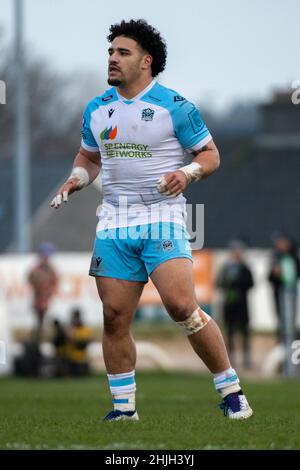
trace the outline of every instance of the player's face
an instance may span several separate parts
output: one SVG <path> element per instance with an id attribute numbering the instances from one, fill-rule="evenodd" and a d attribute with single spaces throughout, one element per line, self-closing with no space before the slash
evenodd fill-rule
<path id="1" fill-rule="evenodd" d="M 123 36 L 119 36 L 114 39 L 108 51 L 109 55 L 108 68 L 108 83 L 113 86 L 127 85 L 133 83 L 140 78 L 141 74 L 146 70 L 151 70 L 151 56 L 143 51 L 136 41 L 132 39 Z"/>

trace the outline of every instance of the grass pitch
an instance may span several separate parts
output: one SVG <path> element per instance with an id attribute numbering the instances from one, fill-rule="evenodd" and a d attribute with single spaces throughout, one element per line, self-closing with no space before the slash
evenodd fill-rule
<path id="1" fill-rule="evenodd" d="M 300 404 L 299 381 L 250 383 L 242 382 L 255 415 L 250 420 L 233 422 L 223 417 L 222 413 L 218 408 L 219 397 L 215 392 L 210 377 L 197 374 L 137 372 L 137 406 L 140 417 L 140 422 L 126 422 L 104 423 L 100 419 L 112 408 L 105 373 L 98 378 L 93 377 L 79 380 L 29 380 L 5 378 L 0 380 L 0 449 L 147 449 L 151 450 L 178 449 L 300 449 Z"/>

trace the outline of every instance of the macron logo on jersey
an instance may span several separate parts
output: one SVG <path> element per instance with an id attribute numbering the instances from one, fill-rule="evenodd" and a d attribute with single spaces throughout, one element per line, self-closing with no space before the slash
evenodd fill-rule
<path id="1" fill-rule="evenodd" d="M 117 126 L 113 127 L 115 128 L 110 127 L 108 130 L 107 126 L 100 134 L 101 141 L 108 140 L 114 140 L 117 135 Z"/>

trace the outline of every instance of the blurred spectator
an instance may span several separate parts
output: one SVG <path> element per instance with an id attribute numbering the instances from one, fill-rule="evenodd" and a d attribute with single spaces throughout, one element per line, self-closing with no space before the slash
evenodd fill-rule
<path id="1" fill-rule="evenodd" d="M 243 258 L 243 249 L 245 246 L 241 241 L 232 241 L 229 245 L 230 250 L 229 258 L 222 268 L 217 279 L 217 285 L 224 291 L 224 302 L 223 306 L 224 320 L 224 324 L 226 331 L 228 352 L 231 360 L 234 364 L 235 354 L 235 337 L 238 332 L 242 335 L 243 357 L 243 366 L 247 368 L 251 367 L 249 328 L 249 315 L 247 297 L 248 290 L 253 286 L 253 278 L 250 270 Z"/>
<path id="2" fill-rule="evenodd" d="M 72 313 L 71 324 L 70 330 L 68 332 L 68 343 L 67 352 L 69 368 L 70 375 L 75 376 L 83 376 L 89 374 L 89 367 L 87 353 L 87 347 L 90 342 L 92 338 L 92 334 L 90 328 L 84 325 L 81 316 L 80 309 L 74 309 Z"/>
<path id="3" fill-rule="evenodd" d="M 62 324 L 57 320 L 53 320 L 53 329 L 54 331 L 53 336 L 52 343 L 55 349 L 54 372 L 54 377 L 62 377 L 68 375 L 67 352 L 67 335 L 65 330 Z"/>
<path id="4" fill-rule="evenodd" d="M 22 343 L 22 354 L 14 358 L 14 373 L 16 376 L 35 377 L 41 377 L 41 369 L 43 358 L 40 352 L 38 343 L 36 342 L 35 338 L 33 339 L 29 338 L 28 340 Z"/>
<path id="5" fill-rule="evenodd" d="M 37 320 L 37 342 L 40 343 L 42 333 L 43 321 L 48 309 L 49 303 L 54 293 L 57 286 L 58 280 L 57 274 L 49 262 L 49 257 L 54 253 L 54 245 L 49 242 L 44 242 L 39 247 L 38 252 L 39 258 L 38 262 L 29 273 L 28 279 L 33 291 L 33 305 Z"/>
<path id="6" fill-rule="evenodd" d="M 300 263 L 297 251 L 296 244 L 287 236 L 283 234 L 277 233 L 272 236 L 273 242 L 273 250 L 271 263 L 271 267 L 268 278 L 273 288 L 274 297 L 278 322 L 278 337 L 279 341 L 283 341 L 283 337 L 285 333 L 285 323 L 287 318 L 284 314 L 284 293 L 288 294 L 291 301 L 291 312 L 292 318 L 290 319 L 293 331 L 295 333 L 296 325 L 297 297 L 297 286 L 300 275 Z"/>

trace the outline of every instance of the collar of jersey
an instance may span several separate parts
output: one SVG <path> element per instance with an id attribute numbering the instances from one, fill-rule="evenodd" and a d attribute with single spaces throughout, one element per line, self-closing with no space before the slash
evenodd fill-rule
<path id="1" fill-rule="evenodd" d="M 155 85 L 156 81 L 154 78 L 151 83 L 137 95 L 129 100 L 118 93 L 117 88 L 116 89 L 116 93 L 118 97 L 118 99 L 124 103 L 125 104 L 131 104 L 136 101 L 140 99 L 143 96 Z"/>

